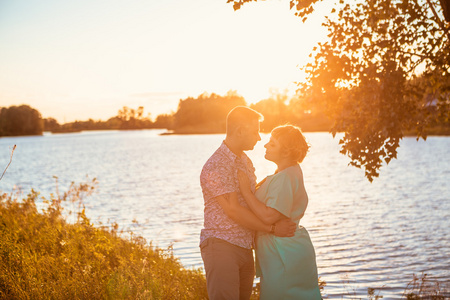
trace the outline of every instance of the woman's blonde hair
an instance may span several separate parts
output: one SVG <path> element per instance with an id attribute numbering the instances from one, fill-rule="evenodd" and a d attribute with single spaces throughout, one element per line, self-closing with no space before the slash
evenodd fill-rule
<path id="1" fill-rule="evenodd" d="M 299 127 L 291 125 L 282 125 L 284 126 L 279 126 L 273 129 L 271 133 L 272 137 L 276 139 L 281 145 L 283 149 L 287 150 L 291 158 L 295 159 L 298 163 L 302 162 L 306 155 L 310 146 L 307 144 L 306 140 Z"/>

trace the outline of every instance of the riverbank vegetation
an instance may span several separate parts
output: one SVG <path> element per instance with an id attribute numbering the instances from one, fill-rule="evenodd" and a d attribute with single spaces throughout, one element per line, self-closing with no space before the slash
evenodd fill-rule
<path id="1" fill-rule="evenodd" d="M 136 109 L 125 107 L 119 110 L 117 115 L 112 117 L 105 121 L 90 119 L 86 121 L 77 121 L 60 124 L 53 118 L 42 118 L 40 113 L 35 109 L 27 105 L 13 106 L 6 108 L 0 108 L 0 136 L 41 135 L 45 130 L 54 133 L 77 132 L 91 130 L 124 130 L 147 129 L 166 129 L 168 133 L 181 134 L 225 133 L 225 122 L 226 116 L 231 109 L 238 105 L 248 106 L 262 113 L 264 117 L 261 127 L 261 132 L 269 132 L 276 126 L 288 123 L 301 127 L 304 132 L 324 131 L 329 133 L 336 121 L 319 105 L 310 99 L 302 99 L 297 96 L 289 96 L 285 93 L 274 93 L 271 97 L 252 104 L 247 104 L 244 98 L 235 91 L 230 91 L 223 95 L 203 93 L 197 97 L 189 97 L 185 99 L 180 99 L 177 110 L 172 113 L 158 115 L 155 119 L 144 113 L 144 107 L 140 106 Z M 450 135 L 450 122 L 444 119 L 437 118 L 427 123 L 422 132 L 426 135 Z M 427 107 L 427 113 L 432 115 L 442 113 L 434 106 Z M 416 136 L 418 132 L 413 128 L 404 131 L 404 135 Z"/>
<path id="2" fill-rule="evenodd" d="M 41 135 L 44 128 L 44 124 L 40 112 L 33 108 L 27 105 L 19 105 L 21 106 L 0 107 L 0 136 L 11 136 L 34 135 Z"/>
<path id="3" fill-rule="evenodd" d="M 225 122 L 228 112 L 237 105 L 249 106 L 264 115 L 264 120 L 261 125 L 261 131 L 267 132 L 279 125 L 288 123 L 300 126 L 305 131 L 329 131 L 333 122 L 318 108 L 310 105 L 294 96 L 290 97 L 283 93 L 274 93 L 271 97 L 249 105 L 242 96 L 235 91 L 229 91 L 224 95 L 204 93 L 196 97 L 189 97 L 185 99 L 180 99 L 176 112 L 158 115 L 155 119 L 150 118 L 150 114 L 145 114 L 142 105 L 136 109 L 127 107 L 120 109 L 117 115 L 112 117 L 105 121 L 90 119 L 86 121 L 77 121 L 61 124 L 54 118 L 42 118 L 38 111 L 25 105 L 6 108 L 0 108 L 5 116 L 10 111 L 18 111 L 33 110 L 36 115 L 32 120 L 33 131 L 20 129 L 28 124 L 20 114 L 15 114 L 7 118 L 2 118 L 0 136 L 29 135 L 41 135 L 45 130 L 54 133 L 77 132 L 89 130 L 120 130 L 143 129 L 167 129 L 169 133 L 182 134 L 225 133 Z"/>
<path id="4" fill-rule="evenodd" d="M 52 195 L 50 199 L 42 199 L 37 191 L 33 191 L 23 199 L 19 201 L 19 194 L 0 194 L 0 299 L 207 299 L 205 278 L 200 270 L 186 270 L 170 251 L 158 249 L 147 245 L 146 241 L 141 237 L 130 234 L 129 238 L 123 237 L 128 233 L 118 229 L 117 223 L 106 226 L 94 226 L 86 216 L 81 205 L 77 215 L 77 221 L 72 224 L 65 221 L 62 212 L 63 201 L 79 201 L 93 190 L 93 183 L 85 183 L 78 185 L 72 185 L 68 192 L 61 197 Z M 48 206 L 40 212 L 37 207 L 42 201 Z"/>

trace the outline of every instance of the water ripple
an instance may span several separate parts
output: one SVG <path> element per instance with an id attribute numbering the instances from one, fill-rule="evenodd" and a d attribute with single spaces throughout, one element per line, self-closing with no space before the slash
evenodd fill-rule
<path id="1" fill-rule="evenodd" d="M 429 137 L 425 143 L 408 137 L 402 140 L 397 159 L 382 168 L 380 177 L 370 184 L 363 176 L 363 171 L 348 166 L 348 159 L 339 154 L 339 144 L 326 133 L 307 133 L 307 138 L 312 147 L 302 166 L 305 177 L 305 184 L 310 200 L 308 209 L 301 223 L 309 232 L 316 251 L 319 276 L 328 283 L 324 291 L 324 299 L 345 299 L 366 298 L 368 287 L 379 288 L 383 299 L 399 299 L 414 274 L 419 275 L 423 272 L 446 283 L 450 283 L 450 234 L 448 221 L 450 217 L 450 137 Z M 207 159 L 221 143 L 223 135 L 175 136 L 159 136 L 157 131 L 129 131 L 125 132 L 103 132 L 0 139 L 0 163 L 9 161 L 8 146 L 17 144 L 14 160 L 0 184 L 0 189 L 8 193 L 16 185 L 26 193 L 33 187 L 46 196 L 55 192 L 54 175 L 58 177 L 61 190 L 73 182 L 83 182 L 87 176 L 99 178 L 98 193 L 85 201 L 88 216 L 95 222 L 117 222 L 121 228 L 128 229 L 144 237 L 155 246 L 170 250 L 187 267 L 203 267 L 198 246 L 200 230 L 203 224 L 203 201 L 199 183 L 200 170 Z M 263 140 L 249 154 L 254 163 L 259 181 L 275 170 L 275 165 L 263 159 L 263 145 L 269 136 L 262 135 Z M 139 224 L 132 223 L 135 218 Z"/>

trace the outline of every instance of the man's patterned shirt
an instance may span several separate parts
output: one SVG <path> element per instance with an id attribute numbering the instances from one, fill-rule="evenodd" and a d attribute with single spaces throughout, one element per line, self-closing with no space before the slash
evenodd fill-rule
<path id="1" fill-rule="evenodd" d="M 238 169 L 244 170 L 249 177 L 252 191 L 255 191 L 256 178 L 255 174 L 255 170 L 251 161 L 245 153 L 239 157 L 232 152 L 224 142 L 220 146 L 204 165 L 200 177 L 200 181 L 202 189 L 204 201 L 204 227 L 201 232 L 200 239 L 200 244 L 207 239 L 212 237 L 224 240 L 232 244 L 248 249 L 252 248 L 253 244 L 254 231 L 248 229 L 238 224 L 226 215 L 216 198 L 221 195 L 237 192 L 239 202 L 243 207 L 248 207 L 240 192 L 237 174 Z"/>

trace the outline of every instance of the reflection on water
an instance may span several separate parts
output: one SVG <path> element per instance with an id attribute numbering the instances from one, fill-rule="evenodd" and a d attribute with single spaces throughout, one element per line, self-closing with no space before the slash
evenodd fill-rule
<path id="1" fill-rule="evenodd" d="M 450 213 L 450 137 L 429 137 L 425 142 L 406 137 L 402 142 L 397 159 L 382 168 L 380 177 L 371 184 L 363 176 L 362 170 L 347 166 L 349 160 L 340 154 L 337 142 L 328 133 L 306 133 L 307 138 L 312 147 L 302 166 L 309 198 L 309 206 L 301 222 L 309 231 L 316 250 L 319 274 L 327 283 L 324 297 L 330 299 L 350 297 L 366 298 L 368 287 L 381 288 L 384 299 L 398 299 L 414 274 L 427 273 L 444 282 L 450 282 L 450 242 L 448 224 Z M 160 131 L 115 131 L 52 135 L 38 137 L 0 138 L 0 167 L 9 161 L 10 147 L 17 144 L 12 163 L 0 184 L 0 189 L 8 193 L 15 185 L 27 193 L 33 187 L 45 196 L 55 191 L 54 175 L 58 177 L 61 189 L 69 186 L 71 181 L 80 182 L 95 177 L 99 180 L 98 192 L 86 201 L 87 215 L 94 221 L 116 221 L 124 228 L 129 228 L 142 235 L 154 245 L 164 248 L 173 245 L 174 253 L 186 267 L 201 267 L 202 263 L 198 247 L 199 234 L 203 221 L 203 202 L 199 181 L 199 174 L 205 161 L 221 143 L 223 135 L 159 136 Z M 249 155 L 254 162 L 259 180 L 274 172 L 275 165 L 263 159 L 263 144 L 268 140 L 268 135 L 262 135 L 262 140 Z M 134 218 L 141 224 L 132 224 Z"/>

